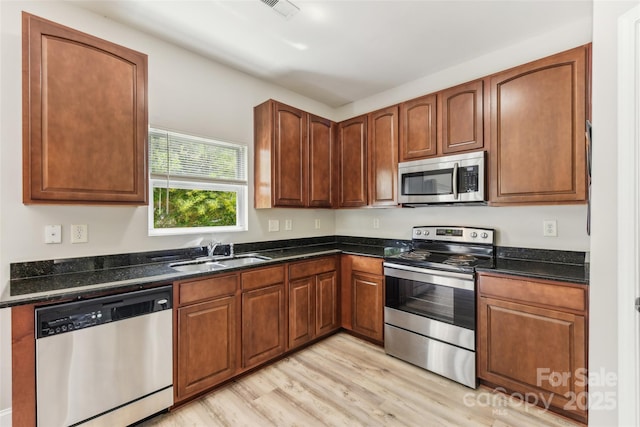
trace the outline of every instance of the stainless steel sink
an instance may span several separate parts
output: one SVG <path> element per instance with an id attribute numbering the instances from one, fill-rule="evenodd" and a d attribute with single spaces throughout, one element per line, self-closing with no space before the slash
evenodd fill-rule
<path id="1" fill-rule="evenodd" d="M 190 261 L 170 264 L 169 266 L 174 269 L 178 271 L 185 272 L 203 272 L 220 270 L 225 268 L 225 266 L 215 261 L 207 261 L 201 260 L 199 261 Z"/>
<path id="2" fill-rule="evenodd" d="M 260 263 L 268 260 L 271 258 L 254 254 L 244 254 L 231 257 L 200 258 L 193 260 L 169 264 L 170 267 L 176 270 L 184 272 L 200 272 L 215 271 L 223 269 L 236 267 Z"/>

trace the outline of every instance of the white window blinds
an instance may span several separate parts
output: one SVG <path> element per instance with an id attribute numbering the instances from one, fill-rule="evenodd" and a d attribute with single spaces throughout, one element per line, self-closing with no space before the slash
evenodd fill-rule
<path id="1" fill-rule="evenodd" d="M 193 180 L 232 184 L 247 184 L 247 147 L 243 145 L 225 142 L 156 129 L 149 129 L 150 159 L 150 172 L 152 177 L 157 178 Z"/>

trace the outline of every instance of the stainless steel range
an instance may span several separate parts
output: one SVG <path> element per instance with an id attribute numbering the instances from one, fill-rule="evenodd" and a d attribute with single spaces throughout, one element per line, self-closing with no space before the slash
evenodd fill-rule
<path id="1" fill-rule="evenodd" d="M 413 228 L 411 251 L 385 258 L 384 267 L 385 279 L 384 340 L 386 353 L 451 379 L 472 388 L 477 388 L 476 367 L 476 311 L 475 268 L 480 267 L 492 268 L 495 264 L 494 249 L 494 229 L 447 226 L 422 226 Z"/>

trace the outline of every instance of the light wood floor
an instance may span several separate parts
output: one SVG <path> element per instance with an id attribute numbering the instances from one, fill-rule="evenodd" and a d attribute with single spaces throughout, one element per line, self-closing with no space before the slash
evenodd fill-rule
<path id="1" fill-rule="evenodd" d="M 147 427 L 224 426 L 478 426 L 570 426 L 579 425 L 536 407 L 483 388 L 473 390 L 386 355 L 383 349 L 344 333 L 340 333 L 232 383 L 170 413 L 158 416 L 139 425 Z"/>

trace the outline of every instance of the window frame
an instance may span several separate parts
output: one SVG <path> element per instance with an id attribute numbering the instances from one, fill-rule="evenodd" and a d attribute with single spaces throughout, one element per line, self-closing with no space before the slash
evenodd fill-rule
<path id="1" fill-rule="evenodd" d="M 248 231 L 248 177 L 244 180 L 229 181 L 197 177 L 181 176 L 168 174 L 152 173 L 150 163 L 148 177 L 149 182 L 148 227 L 148 236 L 155 236 L 206 234 Z M 160 228 L 154 227 L 155 221 L 154 192 L 155 188 L 168 188 L 172 188 L 211 191 L 236 192 L 236 225 L 232 226 L 186 227 Z M 181 137 L 189 137 L 195 140 L 205 140 L 220 144 L 241 146 L 242 144 L 171 131 L 155 127 L 149 127 L 149 135 L 154 132 L 179 135 Z M 245 174 L 248 168 L 248 145 L 243 149 Z M 151 145 L 149 141 L 149 157 L 151 160 Z"/>

